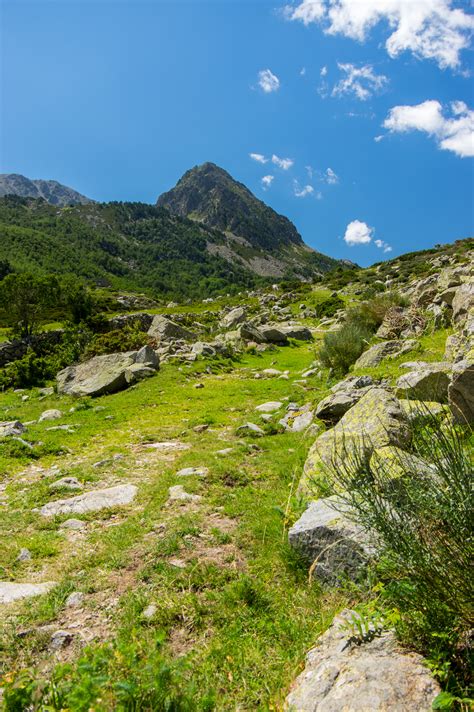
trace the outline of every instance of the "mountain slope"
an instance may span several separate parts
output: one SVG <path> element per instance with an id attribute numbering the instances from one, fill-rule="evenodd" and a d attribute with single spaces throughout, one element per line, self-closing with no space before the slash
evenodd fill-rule
<path id="1" fill-rule="evenodd" d="M 173 214 L 185 217 L 222 231 L 226 237 L 225 245 L 219 247 L 219 253 L 231 260 L 239 261 L 253 271 L 266 276 L 281 277 L 288 269 L 306 278 L 311 271 L 327 271 L 338 265 L 337 261 L 323 255 L 305 245 L 301 236 L 288 218 L 279 214 L 254 196 L 246 186 L 233 179 L 229 173 L 212 163 L 205 163 L 186 172 L 173 189 L 161 195 L 157 201 L 157 206 L 166 208 Z"/>
<path id="2" fill-rule="evenodd" d="M 19 174 L 0 174 L 0 197 L 8 195 L 14 195 L 22 197 L 42 198 L 52 205 L 64 206 L 74 204 L 87 204 L 93 201 L 74 190 L 55 181 L 51 180 L 32 180 Z"/>

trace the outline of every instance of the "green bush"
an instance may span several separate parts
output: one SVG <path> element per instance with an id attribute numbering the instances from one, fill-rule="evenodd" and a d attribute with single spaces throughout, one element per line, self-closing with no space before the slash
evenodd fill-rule
<path id="1" fill-rule="evenodd" d="M 334 294 L 316 306 L 315 310 L 317 318 L 332 317 L 339 310 L 344 308 L 345 305 L 343 300 L 336 294 Z"/>
<path id="2" fill-rule="evenodd" d="M 367 301 L 363 302 L 359 305 L 348 310 L 346 320 L 349 323 L 353 323 L 362 327 L 373 333 L 374 333 L 382 323 L 387 312 L 391 308 L 395 306 L 408 306 L 408 300 L 395 292 L 391 292 L 375 296 Z"/>
<path id="3" fill-rule="evenodd" d="M 474 505 L 472 497 L 473 437 L 450 425 L 441 425 L 436 418 L 428 413 L 428 425 L 414 432 L 413 452 L 431 465 L 433 474 L 423 472 L 405 456 L 396 457 L 387 467 L 378 461 L 376 468 L 356 457 L 348 457 L 333 475 L 335 487 L 353 511 L 355 520 L 365 529 L 375 533 L 381 552 L 379 567 L 384 603 L 399 613 L 398 630 L 403 639 L 426 656 L 433 670 L 443 684 L 454 694 L 464 696 L 468 694 L 471 660 L 470 638 L 474 624 L 474 592 L 473 579 L 469 574 L 474 556 Z"/>
<path id="4" fill-rule="evenodd" d="M 371 332 L 365 327 L 356 323 L 344 323 L 338 331 L 328 333 L 324 336 L 323 343 L 319 351 L 319 358 L 323 366 L 330 368 L 335 376 L 344 375 L 363 352 L 371 336 Z"/>
<path id="5" fill-rule="evenodd" d="M 99 334 L 94 336 L 87 347 L 83 355 L 84 360 L 99 355 L 137 350 L 146 345 L 149 340 L 147 333 L 134 326 L 128 326 L 122 329 L 113 330 L 103 334 Z"/>

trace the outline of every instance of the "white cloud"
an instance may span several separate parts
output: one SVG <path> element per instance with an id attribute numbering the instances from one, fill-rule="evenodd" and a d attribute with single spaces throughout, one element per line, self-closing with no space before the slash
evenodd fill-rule
<path id="1" fill-rule="evenodd" d="M 344 240 L 348 245 L 352 246 L 356 245 L 367 244 L 371 242 L 374 230 L 372 227 L 368 226 L 364 221 L 354 220 L 347 225 L 346 231 L 344 236 Z"/>
<path id="2" fill-rule="evenodd" d="M 382 135 L 378 135 L 374 137 L 374 141 L 378 143 L 379 142 L 383 140 L 384 136 Z"/>
<path id="3" fill-rule="evenodd" d="M 363 101 L 371 97 L 373 93 L 382 89 L 388 82 L 388 78 L 383 75 L 377 75 L 374 71 L 372 65 L 365 65 L 358 67 L 350 63 L 338 63 L 338 67 L 345 75 L 334 87 L 332 91 L 332 96 L 341 96 L 347 94 L 353 94 L 359 99 Z"/>
<path id="4" fill-rule="evenodd" d="M 286 171 L 287 170 L 293 166 L 294 162 L 292 159 L 288 158 L 281 158 L 274 154 L 273 154 L 271 159 L 273 163 L 282 169 Z"/>
<path id="5" fill-rule="evenodd" d="M 320 74 L 321 77 L 325 77 L 327 75 L 328 71 L 327 66 L 323 66 L 321 69 Z"/>
<path id="6" fill-rule="evenodd" d="M 460 52 L 469 46 L 471 33 L 474 28 L 474 17 L 464 12 L 454 0 L 302 0 L 299 4 L 286 6 L 284 13 L 287 19 L 300 21 L 307 25 L 311 23 L 322 23 L 325 34 L 340 34 L 361 42 L 366 40 L 371 30 L 381 22 L 390 32 L 385 44 L 388 54 L 392 57 L 397 57 L 401 52 L 410 51 L 418 58 L 435 60 L 441 68 L 455 68 L 460 66 Z"/>
<path id="7" fill-rule="evenodd" d="M 313 166 L 308 165 L 304 167 L 306 168 L 305 169 L 310 180 L 311 179 L 313 178 L 314 171 L 312 167 Z"/>
<path id="8" fill-rule="evenodd" d="M 387 243 L 382 240 L 378 239 L 374 240 L 374 242 L 377 248 L 383 249 L 384 254 L 392 251 L 392 247 Z"/>
<path id="9" fill-rule="evenodd" d="M 263 164 L 267 163 L 269 159 L 265 158 L 265 156 L 261 154 L 255 153 L 250 153 L 249 155 L 251 159 L 259 163 Z"/>
<path id="10" fill-rule="evenodd" d="M 325 182 L 331 185 L 336 185 L 339 181 L 339 177 L 330 167 L 326 169 L 324 176 L 324 178 Z"/>
<path id="11" fill-rule="evenodd" d="M 258 83 L 260 87 L 265 93 L 269 93 L 277 91 L 280 87 L 280 80 L 270 69 L 260 70 L 258 76 L 259 79 Z"/>
<path id="12" fill-rule="evenodd" d="M 297 180 L 295 180 L 294 183 L 294 195 L 297 197 L 301 198 L 314 194 L 314 187 L 308 184 L 303 187 L 301 189 Z"/>
<path id="13" fill-rule="evenodd" d="M 393 107 L 382 125 L 392 133 L 404 133 L 414 130 L 422 131 L 433 137 L 436 141 L 440 149 L 448 150 L 461 157 L 469 157 L 474 156 L 474 111 L 470 110 L 464 102 L 456 101 L 450 104 L 451 119 L 444 116 L 442 104 L 435 100 L 428 100 L 417 105 L 402 105 Z"/>
<path id="14" fill-rule="evenodd" d="M 265 175 L 261 180 L 262 186 L 264 190 L 267 190 L 271 185 L 274 179 L 274 175 Z"/>
<path id="15" fill-rule="evenodd" d="M 306 72 L 306 67 L 302 67 L 299 73 L 300 75 L 301 76 L 305 76 Z"/>

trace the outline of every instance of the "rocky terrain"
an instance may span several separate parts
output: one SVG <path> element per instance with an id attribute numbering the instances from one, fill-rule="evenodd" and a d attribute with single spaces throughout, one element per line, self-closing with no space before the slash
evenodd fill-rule
<path id="1" fill-rule="evenodd" d="M 390 598 L 393 575 L 383 534 L 358 516 L 361 492 L 400 507 L 419 481 L 419 492 L 451 497 L 447 456 L 439 457 L 436 443 L 456 432 L 455 467 L 458 490 L 462 490 L 463 457 L 472 458 L 472 426 L 474 418 L 474 248 L 470 240 L 406 260 L 402 258 L 351 274 L 337 272 L 324 284 L 249 289 L 232 297 L 216 296 L 186 304 L 139 308 L 107 317 L 104 334 L 122 334 L 123 349 L 82 358 L 58 372 L 55 381 L 39 387 L 8 389 L 0 395 L 0 526 L 3 545 L 0 557 L 0 644 L 4 709 L 170 709 L 226 710 L 283 709 L 310 712 L 431 710 L 434 700 L 445 700 L 443 709 L 468 709 L 467 692 L 442 673 L 441 658 L 421 635 L 407 636 L 409 612 Z M 375 327 L 346 374 L 326 365 L 323 353 L 332 335 L 341 334 L 354 309 L 358 319 L 384 305 Z M 426 521 L 428 536 L 410 508 L 399 530 L 421 541 L 436 569 L 439 520 Z M 454 562 L 471 534 L 461 530 L 454 546 L 448 520 L 440 530 Z M 452 578 L 447 598 L 463 612 L 470 583 Z M 451 665 L 454 672 L 466 644 L 467 619 L 460 614 Z M 125 348 L 129 328 L 139 329 L 140 348 Z M 433 578 L 431 598 L 444 602 Z M 447 635 L 446 629 L 433 629 L 433 641 Z"/>

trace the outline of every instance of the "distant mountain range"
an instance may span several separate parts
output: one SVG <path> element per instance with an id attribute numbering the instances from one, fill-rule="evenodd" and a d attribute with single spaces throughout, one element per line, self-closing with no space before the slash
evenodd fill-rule
<path id="1" fill-rule="evenodd" d="M 8 259 L 15 269 L 59 273 L 72 273 L 97 283 L 123 289 L 142 289 L 179 296 L 200 296 L 224 290 L 255 286 L 271 279 L 311 279 L 338 266 L 347 266 L 348 262 L 335 260 L 307 247 L 292 222 L 258 199 L 242 184 L 234 180 L 226 171 L 210 162 L 187 171 L 173 189 L 158 198 L 156 206 L 139 203 L 96 203 L 74 191 L 53 181 L 30 180 L 13 174 L 1 176 L 0 197 L 0 259 Z"/>
<path id="2" fill-rule="evenodd" d="M 23 197 L 42 198 L 53 205 L 64 206 L 78 204 L 87 204 L 94 201 L 82 195 L 78 192 L 53 180 L 32 180 L 19 174 L 0 174 L 0 197 L 7 195 L 15 195 Z"/>

